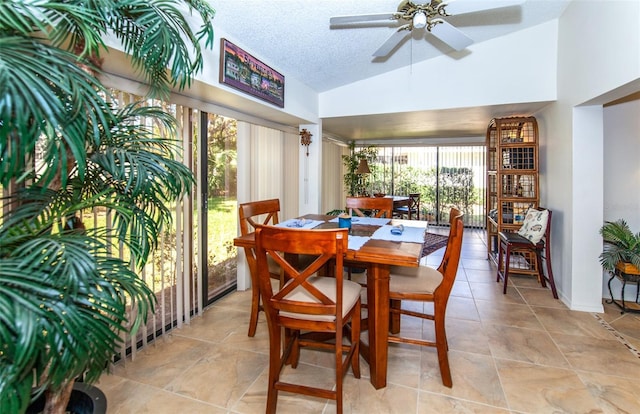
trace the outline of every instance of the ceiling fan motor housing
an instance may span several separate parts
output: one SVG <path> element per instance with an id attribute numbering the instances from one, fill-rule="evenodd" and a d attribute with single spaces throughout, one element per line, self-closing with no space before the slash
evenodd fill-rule
<path id="1" fill-rule="evenodd" d="M 423 4 L 417 4 L 410 0 L 405 0 L 400 3 L 396 15 L 397 19 L 405 20 L 410 22 L 410 31 L 414 28 L 419 29 L 426 27 L 427 31 L 431 31 L 432 27 L 437 24 L 442 22 L 441 17 L 448 16 L 445 9 L 446 3 L 443 3 L 442 0 L 431 0 L 430 2 Z"/>

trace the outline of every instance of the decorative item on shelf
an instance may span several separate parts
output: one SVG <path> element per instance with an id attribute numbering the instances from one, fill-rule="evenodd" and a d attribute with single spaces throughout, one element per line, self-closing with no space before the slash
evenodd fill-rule
<path id="1" fill-rule="evenodd" d="M 312 142 L 311 137 L 313 136 L 310 131 L 309 131 L 305 128 L 304 128 L 300 131 L 301 141 L 301 145 L 305 146 L 306 148 L 306 154 L 308 157 L 309 153 L 309 146 Z"/>

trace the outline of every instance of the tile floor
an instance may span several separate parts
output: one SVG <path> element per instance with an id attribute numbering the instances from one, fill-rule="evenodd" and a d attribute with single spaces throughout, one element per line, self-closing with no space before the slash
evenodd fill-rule
<path id="1" fill-rule="evenodd" d="M 435 349 L 404 345 L 390 345 L 388 387 L 376 391 L 368 380 L 368 365 L 361 359 L 362 378 L 358 381 L 349 372 L 345 381 L 344 413 L 640 413 L 640 395 L 636 382 L 640 373 L 640 314 L 622 314 L 612 305 L 605 304 L 605 314 L 595 314 L 571 311 L 530 277 L 511 277 L 507 296 L 501 294 L 501 285 L 495 282 L 495 269 L 487 259 L 482 231 L 467 230 L 457 279 L 448 306 L 447 325 L 450 348 L 449 356 L 453 377 L 453 388 L 446 388 L 441 383 Z M 210 307 L 189 325 L 162 338 L 138 353 L 135 360 L 117 364 L 111 374 L 103 376 L 98 384 L 108 397 L 108 413 L 263 413 L 265 409 L 268 339 L 263 313 L 255 338 L 246 337 L 250 292 L 234 292 Z M 297 370 L 287 369 L 285 374 L 316 385 L 332 379 L 332 361 L 326 354 L 305 350 Z M 335 402 L 281 393 L 277 407 L 279 413 L 335 413 Z M 431 334 L 428 324 L 403 319 L 402 329 L 417 332 L 428 338 Z M 427 257 L 429 265 L 437 265 L 443 249 Z"/>

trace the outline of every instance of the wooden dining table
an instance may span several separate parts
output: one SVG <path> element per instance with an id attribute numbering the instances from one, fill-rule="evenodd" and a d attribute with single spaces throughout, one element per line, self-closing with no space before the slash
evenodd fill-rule
<path id="1" fill-rule="evenodd" d="M 368 331 L 369 343 L 361 340 L 360 353 L 370 366 L 370 380 L 373 386 L 377 389 L 385 387 L 387 382 L 388 340 L 390 325 L 389 310 L 390 306 L 389 291 L 390 265 L 413 267 L 418 267 L 424 243 L 385 240 L 369 239 L 357 250 L 349 249 L 345 255 L 345 260 L 363 267 L 367 267 L 367 283 Z M 322 221 L 315 229 L 337 228 L 339 223 L 330 221 L 336 216 L 309 214 L 299 218 Z M 350 235 L 370 237 L 379 226 L 367 225 L 360 225 L 356 223 L 352 224 Z M 234 246 L 255 248 L 255 239 L 254 232 L 234 239 Z M 426 221 L 392 219 L 388 224 L 422 228 L 426 230 L 427 225 Z"/>

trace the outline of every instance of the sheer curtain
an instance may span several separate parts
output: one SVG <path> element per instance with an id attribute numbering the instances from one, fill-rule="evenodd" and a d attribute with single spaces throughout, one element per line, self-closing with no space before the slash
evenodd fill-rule
<path id="1" fill-rule="evenodd" d="M 323 156 L 322 161 L 322 195 L 321 200 L 322 209 L 321 213 L 325 213 L 333 210 L 345 208 L 345 199 L 346 195 L 343 184 L 344 168 L 342 161 L 342 155 L 349 155 L 349 147 L 324 139 L 322 152 Z"/>

